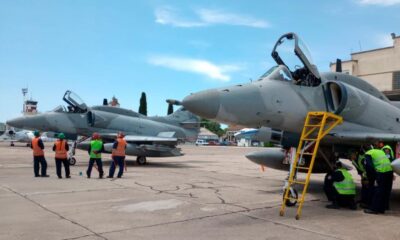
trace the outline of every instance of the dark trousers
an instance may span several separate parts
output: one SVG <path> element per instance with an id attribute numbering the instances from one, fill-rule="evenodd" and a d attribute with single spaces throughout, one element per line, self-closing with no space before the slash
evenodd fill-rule
<path id="1" fill-rule="evenodd" d="M 61 170 L 63 164 L 64 166 L 65 172 L 65 176 L 68 177 L 70 177 L 70 173 L 69 162 L 67 159 L 63 159 L 55 158 L 56 170 L 57 175 L 60 179 L 62 177 Z"/>
<path id="2" fill-rule="evenodd" d="M 362 178 L 361 181 L 361 196 L 360 203 L 364 204 L 369 206 L 371 201 L 371 193 L 370 189 L 372 188 L 369 183 L 367 179 L 366 178 Z"/>
<path id="3" fill-rule="evenodd" d="M 47 174 L 47 163 L 44 156 L 34 156 L 34 174 L 36 177 L 39 176 L 39 169 L 41 169 L 41 175 L 44 176 Z"/>
<path id="4" fill-rule="evenodd" d="M 382 173 L 377 173 L 376 176 L 376 181 L 377 185 L 373 190 L 373 195 L 370 209 L 377 212 L 383 213 L 386 211 L 385 210 L 389 209 L 389 204 L 393 181 L 393 173 L 391 170 L 390 172 Z"/>
<path id="5" fill-rule="evenodd" d="M 90 158 L 88 167 L 87 172 L 87 176 L 89 177 L 91 176 L 91 172 L 94 164 L 95 161 L 98 168 L 99 173 L 99 177 L 103 177 L 104 173 L 102 165 L 102 161 L 101 158 Z"/>
<path id="6" fill-rule="evenodd" d="M 342 195 L 337 192 L 333 185 L 333 182 L 329 181 L 325 181 L 324 188 L 325 193 L 329 201 L 332 201 L 333 204 L 342 207 L 346 207 L 350 208 L 355 207 L 355 203 L 354 198 L 355 200 L 355 195 Z"/>
<path id="7" fill-rule="evenodd" d="M 124 169 L 125 157 L 119 156 L 114 156 L 110 166 L 109 172 L 109 176 L 112 177 L 114 176 L 115 168 L 117 163 L 119 167 L 118 176 L 118 177 L 122 177 Z"/>

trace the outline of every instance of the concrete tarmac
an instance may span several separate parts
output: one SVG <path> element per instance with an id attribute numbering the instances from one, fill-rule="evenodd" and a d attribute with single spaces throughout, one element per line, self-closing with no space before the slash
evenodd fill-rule
<path id="1" fill-rule="evenodd" d="M 9 147 L 7 143 L 0 143 L 0 239 L 42 239 L 77 239 L 81 240 L 114 239 L 283 239 L 400 239 L 400 232 L 398 226 L 400 219 L 400 185 L 396 179 L 391 200 L 391 210 L 384 215 L 365 215 L 361 209 L 354 211 L 345 209 L 333 210 L 324 208 L 327 202 L 322 189 L 324 175 L 314 173 L 300 220 L 294 220 L 295 208 L 287 208 L 286 215 L 280 218 L 279 213 L 282 197 L 282 184 L 288 173 L 269 169 L 262 173 L 259 167 L 247 160 L 244 156 L 248 152 L 262 150 L 257 148 L 224 147 L 210 146 L 206 147 L 182 146 L 185 156 L 170 158 L 149 158 L 146 166 L 137 166 L 134 157 L 128 157 L 128 168 L 122 179 L 97 179 L 97 170 L 93 170 L 91 179 L 87 179 L 85 175 L 88 159 L 87 153 L 77 149 L 77 165 L 71 167 L 72 179 L 58 179 L 55 173 L 54 153 L 50 151 L 51 146 L 46 143 L 46 158 L 49 165 L 48 172 L 51 178 L 33 178 L 32 154 L 29 148 L 17 143 L 15 147 Z M 110 156 L 104 154 L 106 175 L 109 168 Z M 354 170 L 353 173 L 359 184 L 359 179 Z"/>

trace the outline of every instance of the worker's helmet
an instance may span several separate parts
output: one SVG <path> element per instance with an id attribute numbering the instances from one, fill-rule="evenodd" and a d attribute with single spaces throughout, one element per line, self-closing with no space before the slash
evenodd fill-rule
<path id="1" fill-rule="evenodd" d="M 35 137 L 39 137 L 40 136 L 40 132 L 37 130 L 36 129 L 33 133 Z"/>
<path id="2" fill-rule="evenodd" d="M 65 139 L 65 134 L 64 133 L 60 133 L 56 136 L 60 139 Z"/>
<path id="3" fill-rule="evenodd" d="M 100 135 L 97 133 L 93 133 L 92 138 L 94 140 L 96 140 L 100 139 Z"/>
<path id="4" fill-rule="evenodd" d="M 126 135 L 122 132 L 118 132 L 117 136 L 118 138 L 122 138 Z"/>

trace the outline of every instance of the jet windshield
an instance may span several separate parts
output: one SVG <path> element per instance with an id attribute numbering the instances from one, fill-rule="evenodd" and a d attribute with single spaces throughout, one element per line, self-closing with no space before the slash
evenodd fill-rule
<path id="1" fill-rule="evenodd" d="M 296 34 L 292 33 L 287 33 L 279 38 L 272 52 L 272 56 L 278 65 L 284 65 L 288 68 L 297 84 L 301 85 L 310 86 L 316 86 L 320 84 L 320 75 L 317 69 L 312 60 L 311 55 L 308 49 L 305 44 L 300 40 Z"/>
<path id="2" fill-rule="evenodd" d="M 292 81 L 293 79 L 293 78 L 289 70 L 283 65 L 279 65 L 281 66 L 275 66 L 270 69 L 259 78 L 259 82 L 260 81 L 264 79 L 278 80 L 285 81 Z"/>
<path id="3" fill-rule="evenodd" d="M 63 100 L 68 104 L 68 108 L 69 112 L 82 113 L 86 112 L 87 111 L 87 107 L 86 105 L 80 97 L 71 91 L 68 90 L 64 95 Z"/>

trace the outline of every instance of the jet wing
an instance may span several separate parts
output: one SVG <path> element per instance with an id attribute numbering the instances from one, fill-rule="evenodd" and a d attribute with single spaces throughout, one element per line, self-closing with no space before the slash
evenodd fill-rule
<path id="1" fill-rule="evenodd" d="M 328 136 L 342 140 L 347 141 L 352 141 L 356 142 L 363 141 L 361 142 L 370 141 L 374 141 L 378 140 L 387 141 L 400 141 L 400 134 L 384 133 L 378 133 L 358 132 L 336 132 L 332 131 L 332 132 L 328 134 Z"/>

